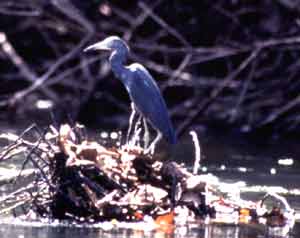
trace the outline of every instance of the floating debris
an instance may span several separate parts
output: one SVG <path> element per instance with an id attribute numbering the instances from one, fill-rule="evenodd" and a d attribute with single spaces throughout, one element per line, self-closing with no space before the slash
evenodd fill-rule
<path id="1" fill-rule="evenodd" d="M 0 153 L 0 162 L 8 161 L 19 154 L 26 154 L 21 171 L 10 173 L 6 181 L 1 174 L 1 181 L 8 184 L 12 181 L 23 182 L 22 186 L 0 198 L 0 214 L 12 214 L 19 219 L 26 221 L 67 221 L 71 223 L 88 224 L 106 224 L 105 227 L 113 228 L 122 223 L 133 223 L 146 224 L 167 233 L 172 232 L 178 226 L 190 224 L 248 224 L 263 225 L 268 227 L 270 233 L 291 231 L 295 221 L 295 213 L 284 198 L 273 192 L 269 193 L 259 201 L 242 200 L 240 193 L 246 185 L 241 182 L 232 184 L 224 183 L 212 175 L 201 175 L 191 173 L 185 166 L 169 160 L 163 161 L 156 159 L 155 155 L 147 155 L 142 148 L 133 143 L 126 145 L 106 147 L 97 142 L 85 138 L 84 126 L 78 125 L 73 128 L 66 124 L 57 129 L 51 125 L 45 132 L 33 126 L 20 136 L 3 133 L 0 137 L 10 142 Z M 35 141 L 28 140 L 24 136 L 33 130 L 39 134 L 39 138 Z M 267 201 L 271 199 L 276 200 L 271 207 Z M 23 178 L 28 176 L 32 179 L 25 181 Z M 116 141 L 117 133 L 112 136 Z M 26 168 L 30 163 L 32 168 Z"/>
<path id="2" fill-rule="evenodd" d="M 278 159 L 277 163 L 280 165 L 287 166 L 291 166 L 295 163 L 294 162 L 293 158 L 280 158 L 282 159 Z"/>
<path id="3" fill-rule="evenodd" d="M 270 173 L 271 175 L 275 175 L 277 172 L 276 168 L 270 168 Z"/>

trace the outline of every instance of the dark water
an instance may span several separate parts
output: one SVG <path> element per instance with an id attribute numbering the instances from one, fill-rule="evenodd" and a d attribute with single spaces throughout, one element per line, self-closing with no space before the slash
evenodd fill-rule
<path id="1" fill-rule="evenodd" d="M 222 181 L 232 183 L 239 181 L 243 181 L 247 184 L 246 188 L 254 188 L 257 184 L 263 189 L 260 191 L 246 191 L 242 196 L 256 200 L 260 199 L 268 188 L 276 186 L 279 189 L 284 189 L 288 200 L 291 206 L 298 213 L 300 213 L 300 197 L 297 193 L 300 188 L 300 148 L 297 141 L 279 141 L 269 144 L 262 140 L 250 141 L 242 137 L 217 133 L 200 132 L 199 137 L 201 148 L 201 156 L 202 154 L 200 173 L 210 173 L 217 176 Z M 90 238 L 99 237 L 188 237 L 213 238 L 251 238 L 266 237 L 268 233 L 265 226 L 258 225 L 244 225 L 240 226 L 230 225 L 219 225 L 187 226 L 176 228 L 174 232 L 170 234 L 157 230 L 145 231 L 120 228 L 115 228 L 107 231 L 97 227 L 82 227 L 42 224 L 2 224 L 0 226 L 0 237 L 15 238 L 15 237 L 24 238 L 30 237 L 49 238 L 71 237 L 76 238 L 86 237 Z M 191 167 L 194 160 L 194 146 L 190 137 L 186 136 L 175 151 L 174 158 L 179 162 L 183 162 Z M 300 223 L 296 223 L 294 229 L 287 237 L 300 237 Z M 289 162 L 287 165 L 282 164 L 282 161 Z"/>
<path id="2" fill-rule="evenodd" d="M 128 229 L 117 229 L 109 231 L 103 231 L 102 229 L 84 228 L 46 227 L 27 227 L 7 225 L 2 225 L 0 228 L 1 237 L 6 237 L 31 238 L 35 237 L 42 238 L 62 238 L 66 237 L 79 238 L 85 237 L 92 238 L 97 238 L 101 237 L 106 238 L 118 237 L 116 238 L 131 237 L 158 237 L 156 238 L 165 237 L 186 237 L 209 238 L 261 238 L 267 236 L 266 229 L 259 227 L 242 226 L 224 225 L 208 225 L 204 227 L 194 228 L 189 228 L 185 227 L 180 230 L 176 230 L 175 234 L 168 234 L 158 231 L 152 232 L 136 231 Z M 293 233 L 286 237 L 292 237 L 299 238 L 300 224 L 296 223 Z"/>

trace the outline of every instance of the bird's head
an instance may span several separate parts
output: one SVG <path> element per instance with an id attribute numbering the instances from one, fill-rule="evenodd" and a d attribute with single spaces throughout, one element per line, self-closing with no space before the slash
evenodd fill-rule
<path id="1" fill-rule="evenodd" d="M 104 50 L 113 52 L 114 51 L 122 51 L 127 52 L 129 51 L 129 47 L 127 45 L 122 39 L 117 36 L 111 36 L 104 39 L 104 40 L 89 46 L 88 47 L 84 49 L 84 51 L 97 50 Z"/>

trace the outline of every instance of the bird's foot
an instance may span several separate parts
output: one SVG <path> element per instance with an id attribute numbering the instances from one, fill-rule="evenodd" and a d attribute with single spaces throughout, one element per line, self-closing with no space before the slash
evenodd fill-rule
<path id="1" fill-rule="evenodd" d="M 153 155 L 155 151 L 155 144 L 152 143 L 149 147 L 144 150 L 144 154 L 149 155 Z"/>
<path id="2" fill-rule="evenodd" d="M 162 135 L 159 131 L 157 135 L 157 136 L 147 149 L 145 150 L 145 154 L 149 154 L 152 155 L 154 154 L 157 143 L 161 140 L 162 136 Z"/>

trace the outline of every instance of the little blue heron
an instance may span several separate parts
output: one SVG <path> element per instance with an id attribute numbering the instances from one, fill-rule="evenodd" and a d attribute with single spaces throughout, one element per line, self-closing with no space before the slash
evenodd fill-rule
<path id="1" fill-rule="evenodd" d="M 157 136 L 148 148 L 146 148 L 146 152 L 153 153 L 156 143 L 164 136 L 170 144 L 175 144 L 177 139 L 171 121 L 170 121 L 165 102 L 156 83 L 150 74 L 144 66 L 138 63 L 134 63 L 128 66 L 123 65 L 125 62 L 129 53 L 129 47 L 123 40 L 116 36 L 111 36 L 86 48 L 84 51 L 95 50 L 106 50 L 112 52 L 109 59 L 113 73 L 124 85 L 127 90 L 132 102 L 133 112 L 130 118 L 128 136 L 129 136 L 135 112 L 136 111 L 143 117 L 143 121 L 147 132 L 147 120 L 157 132 Z"/>

